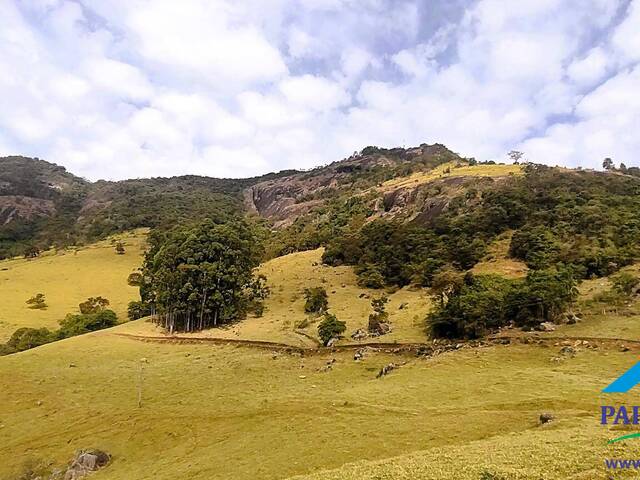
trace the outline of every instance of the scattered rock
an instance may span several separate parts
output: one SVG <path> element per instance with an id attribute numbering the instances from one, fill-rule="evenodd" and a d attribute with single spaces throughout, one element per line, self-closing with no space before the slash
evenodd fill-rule
<path id="1" fill-rule="evenodd" d="M 326 344 L 327 347 L 332 347 L 337 343 L 338 339 L 337 337 L 334 337 L 330 339 L 329 340 Z"/>
<path id="2" fill-rule="evenodd" d="M 368 333 L 364 330 L 362 329 L 358 329 L 353 333 L 351 334 L 351 338 L 354 340 L 360 340 L 364 339 L 368 337 Z"/>
<path id="3" fill-rule="evenodd" d="M 545 424 L 550 422 L 555 419 L 555 416 L 553 414 L 546 412 L 541 414 L 540 415 L 539 420 L 541 424 Z"/>
<path id="4" fill-rule="evenodd" d="M 106 466 L 111 459 L 110 455 L 100 450 L 79 451 L 72 461 L 64 476 L 64 480 L 77 480 L 82 478 L 91 472 L 95 471 Z"/>
<path id="5" fill-rule="evenodd" d="M 547 332 L 551 332 L 555 331 L 556 328 L 554 324 L 550 322 L 544 322 L 540 323 L 537 329 L 540 331 Z"/>
<path id="6" fill-rule="evenodd" d="M 69 368 L 75 368 L 76 366 L 76 364 L 74 363 L 70 363 L 69 366 Z"/>
<path id="7" fill-rule="evenodd" d="M 575 356 L 576 352 L 576 350 L 574 347 L 570 346 L 565 346 L 560 349 L 560 353 L 564 355 L 566 355 Z"/>
<path id="8" fill-rule="evenodd" d="M 381 322 L 378 327 L 378 331 L 380 335 L 383 335 L 388 333 L 391 331 L 391 327 L 390 324 L 382 322 Z"/>
<path id="9" fill-rule="evenodd" d="M 364 359 L 365 349 L 358 349 L 354 354 L 354 360 L 357 361 Z"/>
<path id="10" fill-rule="evenodd" d="M 433 347 L 427 346 L 422 346 L 418 348 L 416 352 L 416 356 L 429 356 L 433 355 L 434 351 Z"/>
<path id="11" fill-rule="evenodd" d="M 622 352 L 626 352 L 630 351 L 630 348 L 629 347 L 625 345 L 621 345 L 620 347 L 620 351 Z"/>
<path id="12" fill-rule="evenodd" d="M 399 307 L 399 310 L 402 310 L 408 307 L 408 302 L 402 302 Z"/>
<path id="13" fill-rule="evenodd" d="M 393 370 L 397 367 L 396 366 L 393 362 L 381 368 L 376 378 L 380 378 L 387 375 Z"/>
<path id="14" fill-rule="evenodd" d="M 306 375 L 299 375 L 299 378 L 302 379 L 306 379 Z"/>

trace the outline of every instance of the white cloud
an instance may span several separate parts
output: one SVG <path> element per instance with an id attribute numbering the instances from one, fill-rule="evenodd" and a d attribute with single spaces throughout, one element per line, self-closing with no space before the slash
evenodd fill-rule
<path id="1" fill-rule="evenodd" d="M 282 81 L 279 86 L 280 90 L 286 99 L 292 104 L 298 107 L 315 111 L 322 111 L 331 110 L 345 105 L 350 102 L 350 96 L 340 85 L 324 78 L 306 74 L 302 76 L 288 78 Z"/>
<path id="2" fill-rule="evenodd" d="M 622 62 L 637 62 L 640 58 L 640 0 L 633 0 L 628 7 L 628 14 L 616 31 L 612 38 L 612 44 L 621 55 Z"/>
<path id="3" fill-rule="evenodd" d="M 0 1 L 0 101 L 5 115 L 0 116 L 0 153 L 20 153 L 44 158 L 67 166 L 71 171 L 94 179 L 196 173 L 222 176 L 242 176 L 295 167 L 302 168 L 333 161 L 371 144 L 390 146 L 440 142 L 467 156 L 498 159 L 515 146 L 537 161 L 570 165 L 600 165 L 602 156 L 638 165 L 638 84 L 640 0 L 633 0 L 619 25 L 613 25 L 620 2 L 605 0 L 529 0 L 507 3 L 497 0 L 470 2 L 450 17 L 451 4 L 410 0 L 282 0 L 234 2 L 227 0 L 40 0 L 28 2 Z"/>
<path id="4" fill-rule="evenodd" d="M 286 73 L 287 69 L 278 50 L 266 40 L 258 28 L 252 25 L 237 24 L 233 16 L 233 9 L 229 3 L 215 0 L 186 0 L 179 2 L 171 0 L 155 0 L 140 3 L 139 8 L 131 9 L 127 17 L 126 23 L 139 46 L 139 53 L 148 60 L 170 66 L 179 75 L 181 69 L 221 88 L 226 84 L 248 84 L 275 79 Z"/>

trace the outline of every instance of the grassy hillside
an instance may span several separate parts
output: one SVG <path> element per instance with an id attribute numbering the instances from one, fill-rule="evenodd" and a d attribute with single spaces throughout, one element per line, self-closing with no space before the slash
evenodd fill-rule
<path id="1" fill-rule="evenodd" d="M 316 479 L 413 478 L 477 480 L 484 469 L 501 476 L 483 478 L 603 478 L 603 456 L 633 455 L 636 445 L 633 441 L 606 448 L 605 440 L 620 433 L 598 426 L 598 406 L 606 401 L 598 392 L 610 379 L 634 363 L 636 354 L 585 350 L 561 362 L 551 361 L 559 349 L 539 346 L 495 346 L 478 349 L 463 349 L 429 359 L 369 352 L 363 362 L 354 362 L 350 353 L 315 355 L 307 358 L 261 350 L 220 346 L 143 343 L 115 335 L 129 325 L 73 338 L 0 359 L 0 378 L 4 379 L 0 397 L 0 478 L 9 478 L 28 461 L 63 465 L 76 449 L 94 447 L 113 453 L 113 464 L 92 478 L 117 480 L 142 479 L 271 479 L 310 474 Z M 380 367 L 390 362 L 407 363 L 380 380 L 375 378 Z M 559 420 L 541 428 L 536 420 L 542 411 L 552 411 Z M 137 397 L 142 367 L 142 406 L 138 408 Z M 353 463 L 335 472 L 315 473 Z M 324 368 L 330 359 L 336 359 L 329 371 Z"/>
<path id="2" fill-rule="evenodd" d="M 5 340 L 19 327 L 40 327 L 57 328 L 59 322 L 67 313 L 78 312 L 78 304 L 91 296 L 101 296 L 110 300 L 112 308 L 123 322 L 126 318 L 127 303 L 138 298 L 137 288 L 127 286 L 127 276 L 141 264 L 141 257 L 145 242 L 145 230 L 141 230 L 117 236 L 125 244 L 126 254 L 117 256 L 110 239 L 83 248 L 45 252 L 41 257 L 34 259 L 16 259 L 0 261 L 0 343 Z M 37 293 L 45 293 L 48 308 L 42 310 L 31 310 L 24 302 Z"/>
<path id="3" fill-rule="evenodd" d="M 634 458 L 637 445 L 633 440 L 606 446 L 607 440 L 625 433 L 619 429 L 599 426 L 599 405 L 629 402 L 628 396 L 602 395 L 599 390 L 637 361 L 638 346 L 622 352 L 621 342 L 600 343 L 597 348 L 578 346 L 574 355 L 562 355 L 560 342 L 466 347 L 431 358 L 367 350 L 362 361 L 355 362 L 350 350 L 303 355 L 241 346 L 142 342 L 119 334 L 161 334 L 144 319 L 0 358 L 0 480 L 16 480 L 28 465 L 63 467 L 78 448 L 101 448 L 112 454 L 114 462 L 91 478 L 110 480 L 150 479 L 284 479 L 298 476 L 305 480 L 416 479 L 506 480 L 521 479 L 605 479 L 604 458 Z M 124 237 L 128 254 L 116 256 L 109 241 L 60 255 L 49 254 L 33 261 L 15 260 L 3 263 L 2 308 L 16 313 L 8 331 L 18 326 L 56 325 L 57 319 L 91 294 L 108 296 L 120 314 L 137 292 L 126 285 L 126 276 L 139 262 L 144 236 L 141 231 Z M 353 268 L 321 266 L 321 249 L 279 257 L 260 266 L 272 291 L 263 317 L 247 319 L 229 327 L 196 334 L 239 339 L 267 340 L 311 347 L 315 343 L 295 330 L 315 337 L 317 323 L 298 328 L 304 319 L 303 288 L 324 285 L 329 295 L 329 310 L 348 323 L 347 334 L 366 325 L 371 298 L 382 291 L 358 288 Z M 584 321 L 560 327 L 550 335 L 638 338 L 638 301 L 616 306 L 597 302 L 598 295 L 610 289 L 606 278 L 583 283 L 580 306 Z M 391 294 L 388 309 L 394 330 L 380 341 L 425 341 L 423 317 L 430 307 L 425 291 L 405 288 Z M 485 268 L 501 271 L 508 234 L 490 246 Z M 27 310 L 22 296 L 43 291 L 51 307 L 43 312 Z M 558 419 L 541 427 L 537 417 L 548 410 Z M 392 362 L 399 366 L 388 375 L 377 380 L 379 369 Z"/>
<path id="4" fill-rule="evenodd" d="M 329 311 L 347 323 L 347 337 L 342 343 L 350 343 L 349 335 L 358 328 L 367 329 L 368 315 L 372 313 L 371 300 L 385 294 L 385 290 L 374 290 L 362 288 L 357 285 L 357 278 L 351 267 L 329 267 L 321 263 L 323 248 L 291 254 L 271 260 L 258 267 L 258 271 L 266 276 L 271 293 L 264 304 L 266 308 L 262 318 L 250 317 L 226 328 L 214 329 L 192 335 L 282 342 L 294 345 L 315 345 L 306 335 L 317 338 L 317 323 L 322 319 L 304 314 L 304 288 L 323 286 L 329 297 Z M 420 342 L 425 340 L 424 318 L 429 309 L 430 301 L 426 291 L 422 289 L 414 290 L 404 288 L 392 293 L 386 293 L 389 299 L 387 306 L 393 331 L 379 339 L 382 341 Z M 144 334 L 159 333 L 158 329 L 149 324 L 136 323 L 130 327 L 132 333 Z"/>

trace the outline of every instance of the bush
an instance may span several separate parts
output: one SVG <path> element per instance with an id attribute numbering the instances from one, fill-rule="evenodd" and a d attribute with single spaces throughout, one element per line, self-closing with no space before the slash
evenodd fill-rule
<path id="1" fill-rule="evenodd" d="M 384 277 L 380 272 L 378 268 L 370 264 L 365 264 L 362 268 L 358 268 L 357 271 L 358 278 L 357 282 L 358 286 L 365 288 L 379 289 L 384 287 Z"/>
<path id="2" fill-rule="evenodd" d="M 524 282 L 515 282 L 506 299 L 506 314 L 509 320 L 514 322 L 516 326 L 533 328 L 543 322 L 555 322 L 566 309 L 577 297 L 578 293 L 572 273 L 568 270 L 535 270 L 530 272 Z"/>
<path id="3" fill-rule="evenodd" d="M 80 312 L 85 315 L 98 313 L 104 310 L 110 303 L 108 299 L 98 296 L 100 297 L 90 297 L 84 302 L 79 305 Z"/>
<path id="4" fill-rule="evenodd" d="M 6 350 L 16 352 L 27 350 L 48 343 L 49 343 L 55 339 L 54 336 L 50 330 L 46 328 L 35 329 L 35 328 L 22 327 L 14 332 L 6 344 Z"/>
<path id="5" fill-rule="evenodd" d="M 47 308 L 47 305 L 45 301 L 45 295 L 41 293 L 39 293 L 27 300 L 26 304 L 30 306 L 27 308 L 34 309 L 43 309 Z"/>
<path id="6" fill-rule="evenodd" d="M 305 302 L 304 311 L 307 313 L 311 313 L 320 314 L 324 312 L 328 309 L 328 296 L 326 290 L 322 287 L 313 287 L 311 288 L 307 288 L 304 290 Z"/>
<path id="7" fill-rule="evenodd" d="M 624 295 L 628 296 L 632 295 L 640 283 L 640 278 L 628 272 L 622 272 L 617 275 L 611 278 L 613 285 L 613 289 L 617 292 Z"/>
<path id="8" fill-rule="evenodd" d="M 145 317 L 149 316 L 153 313 L 151 307 L 148 303 L 140 301 L 133 301 L 128 304 L 127 315 L 130 320 L 136 320 Z"/>
<path id="9" fill-rule="evenodd" d="M 111 310 L 103 310 L 98 313 L 86 314 L 68 314 L 64 320 L 60 321 L 60 328 L 58 332 L 58 338 L 67 338 L 78 335 L 111 327 L 117 325 L 117 315 Z"/>
<path id="10" fill-rule="evenodd" d="M 142 284 L 143 278 L 142 274 L 139 272 L 133 272 L 128 276 L 127 281 L 128 285 L 131 286 L 138 287 Z"/>
<path id="11" fill-rule="evenodd" d="M 375 313 L 369 314 L 369 319 L 368 328 L 369 332 L 380 333 L 380 324 L 386 322 L 389 316 L 385 309 L 385 306 L 389 299 L 385 296 L 380 297 L 382 298 L 374 299 L 370 302 Z"/>
<path id="12" fill-rule="evenodd" d="M 346 328 L 346 323 L 337 319 L 336 316 L 326 312 L 324 318 L 318 326 L 318 333 L 320 338 L 325 346 L 326 346 L 331 339 L 340 335 L 345 332 Z"/>
<path id="13" fill-rule="evenodd" d="M 543 322 L 555 321 L 577 297 L 576 283 L 570 271 L 566 270 L 530 271 L 525 280 L 508 280 L 498 276 L 490 275 L 456 277 L 452 276 L 447 280 L 445 274 L 437 292 L 433 292 L 437 298 L 436 307 L 427 319 L 431 334 L 436 337 L 475 339 L 496 331 L 500 327 L 512 323 L 518 326 L 532 328 Z"/>

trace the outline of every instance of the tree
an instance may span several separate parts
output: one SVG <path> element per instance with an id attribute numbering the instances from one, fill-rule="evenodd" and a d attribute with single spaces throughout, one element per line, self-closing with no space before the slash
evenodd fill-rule
<path id="1" fill-rule="evenodd" d="M 604 170 L 611 170 L 615 168 L 614 164 L 611 158 L 608 157 L 604 159 L 602 165 Z"/>
<path id="2" fill-rule="evenodd" d="M 338 320 L 336 316 L 327 312 L 324 317 L 322 321 L 318 326 L 318 334 L 320 338 L 325 346 L 328 344 L 331 339 L 339 336 L 346 331 L 346 323 L 342 321 Z"/>
<path id="3" fill-rule="evenodd" d="M 23 327 L 14 332 L 7 343 L 8 350 L 18 352 L 33 348 L 50 342 L 54 340 L 54 334 L 46 328 L 41 328 L 37 329 L 33 328 Z"/>
<path id="4" fill-rule="evenodd" d="M 368 328 L 369 332 L 378 333 L 382 333 L 381 331 L 380 324 L 386 322 L 388 319 L 389 315 L 386 311 L 386 303 L 388 302 L 388 298 L 383 295 L 382 297 L 372 300 L 371 303 L 374 313 L 370 314 L 369 317 Z"/>
<path id="5" fill-rule="evenodd" d="M 26 248 L 24 252 L 24 258 L 28 259 L 37 258 L 40 254 L 40 250 L 37 246 L 31 245 L 27 247 Z"/>
<path id="6" fill-rule="evenodd" d="M 242 219 L 236 219 L 232 222 L 220 224 L 210 219 L 194 227 L 177 229 L 164 236 L 155 236 L 150 239 L 150 247 L 145 257 L 143 269 L 144 282 L 141 288 L 141 297 L 156 310 L 155 319 L 171 332 L 175 330 L 193 331 L 216 326 L 243 317 L 246 313 L 253 277 L 253 270 L 257 265 L 261 253 L 252 231 Z"/>
<path id="7" fill-rule="evenodd" d="M 123 243 L 119 241 L 116 244 L 115 248 L 116 254 L 121 255 L 125 254 L 125 248 Z"/>
<path id="8" fill-rule="evenodd" d="M 59 322 L 60 326 L 57 335 L 59 339 L 67 338 L 78 335 L 111 327 L 117 325 L 117 315 L 111 310 L 104 309 L 96 313 L 84 314 L 68 314 L 64 319 Z"/>
<path id="9" fill-rule="evenodd" d="M 328 296 L 326 290 L 322 287 L 313 287 L 304 289 L 304 295 L 305 299 L 304 312 L 309 313 L 320 314 L 325 312 L 328 308 Z"/>
<path id="10" fill-rule="evenodd" d="M 127 283 L 129 286 L 140 287 L 142 283 L 143 279 L 142 274 L 139 272 L 134 272 L 129 275 L 127 279 Z"/>
<path id="11" fill-rule="evenodd" d="M 39 293 L 27 300 L 26 304 L 30 306 L 27 308 L 34 309 L 43 309 L 47 308 L 47 305 L 45 299 L 45 295 L 41 293 Z"/>
<path id="12" fill-rule="evenodd" d="M 108 299 L 99 296 L 97 297 L 89 297 L 86 301 L 79 304 L 79 309 L 82 314 L 91 314 L 98 313 L 104 310 L 110 303 Z"/>
<path id="13" fill-rule="evenodd" d="M 524 154 L 523 152 L 514 150 L 512 150 L 507 154 L 514 164 L 519 164 Z"/>
<path id="14" fill-rule="evenodd" d="M 135 320 L 152 315 L 152 310 L 150 306 L 146 302 L 140 301 L 133 301 L 128 303 L 127 315 L 130 320 Z"/>
<path id="15" fill-rule="evenodd" d="M 567 269 L 550 269 L 546 270 L 533 270 L 529 272 L 524 282 L 516 282 L 505 298 L 506 316 L 518 326 L 533 328 L 543 322 L 551 322 L 556 321 L 569 305 L 577 298 L 578 294 L 576 283 L 571 271 Z"/>

